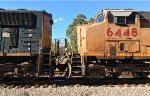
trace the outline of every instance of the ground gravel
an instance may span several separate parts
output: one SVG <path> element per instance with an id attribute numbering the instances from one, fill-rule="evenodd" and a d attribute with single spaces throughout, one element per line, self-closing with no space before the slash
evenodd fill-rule
<path id="1" fill-rule="evenodd" d="M 116 86 L 118 85 L 112 86 L 81 86 L 77 85 L 71 86 L 62 86 L 58 87 L 49 85 L 47 88 L 43 88 L 43 86 L 38 87 L 40 88 L 34 88 L 36 87 L 32 86 L 29 88 L 23 88 L 25 87 L 20 88 L 14 87 L 15 88 L 11 88 L 5 87 L 7 88 L 0 87 L 0 96 L 150 96 L 150 86 Z"/>

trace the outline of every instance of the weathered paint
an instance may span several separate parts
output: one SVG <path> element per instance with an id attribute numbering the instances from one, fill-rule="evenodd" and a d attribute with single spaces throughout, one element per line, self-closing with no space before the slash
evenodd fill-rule
<path id="1" fill-rule="evenodd" d="M 108 17 L 109 11 L 108 9 L 106 12 L 105 10 L 105 17 L 103 22 L 86 25 L 78 26 L 77 28 L 78 52 L 79 52 L 81 56 L 103 56 L 101 57 L 114 56 L 118 57 L 127 56 L 131 56 L 146 57 L 150 56 L 150 40 L 149 36 L 150 26 L 149 28 L 141 27 L 140 21 L 141 19 L 138 13 L 139 12 L 134 11 L 132 12 L 136 12 L 135 24 L 119 25 L 118 25 L 114 23 L 109 23 Z M 124 46 L 124 51 L 121 51 L 120 47 L 123 42 Z M 122 12 L 127 12 L 127 10 L 126 10 Z M 116 11 L 119 12 L 119 10 Z M 113 11 L 115 11 L 114 9 Z"/>

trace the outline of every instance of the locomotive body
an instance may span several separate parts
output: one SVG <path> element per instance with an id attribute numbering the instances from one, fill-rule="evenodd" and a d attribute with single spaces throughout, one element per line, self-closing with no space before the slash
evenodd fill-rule
<path id="1" fill-rule="evenodd" d="M 97 14 L 95 19 L 95 23 L 90 25 L 86 25 L 78 26 L 77 28 L 78 52 L 80 53 L 82 64 L 84 71 L 82 72 L 84 75 L 88 75 L 92 77 L 99 77 L 103 76 L 106 77 L 108 76 L 113 77 L 127 78 L 142 77 L 147 77 L 149 76 L 150 68 L 149 66 L 150 62 L 150 52 L 149 47 L 150 49 L 149 36 L 150 24 L 149 20 L 150 16 L 150 12 L 146 12 L 140 11 L 139 12 L 132 10 L 113 10 L 109 9 L 107 10 L 103 10 Z"/>
<path id="2" fill-rule="evenodd" d="M 26 81 L 30 81 L 34 80 L 38 77 L 61 78 L 98 78 L 112 77 L 119 78 L 129 78 L 150 77 L 150 41 L 149 37 L 150 23 L 149 21 L 150 17 L 150 12 L 137 11 L 131 10 L 123 10 L 109 9 L 107 10 L 103 10 L 97 14 L 95 19 L 95 23 L 91 24 L 83 25 L 77 27 L 77 39 L 78 53 L 73 53 L 71 45 L 67 41 L 67 39 L 63 40 L 55 39 L 55 42 L 52 42 L 52 23 L 53 25 L 52 15 L 44 11 L 15 10 L 0 10 L 0 80 L 5 76 L 12 77 L 21 77 Z"/>
<path id="3" fill-rule="evenodd" d="M 1 77 L 4 75 L 19 75 L 24 77 L 24 79 L 37 75 L 42 74 L 42 65 L 40 65 L 44 63 L 43 57 L 46 55 L 50 55 L 51 44 L 52 38 L 52 15 L 44 11 L 33 11 L 25 10 L 19 9 L 21 10 L 0 10 L 0 65 Z M 49 62 L 46 63 L 49 65 Z"/>

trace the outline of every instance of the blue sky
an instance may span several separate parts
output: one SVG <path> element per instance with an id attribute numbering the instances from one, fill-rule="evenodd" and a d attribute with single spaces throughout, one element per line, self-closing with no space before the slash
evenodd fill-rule
<path id="1" fill-rule="evenodd" d="M 0 3 L 0 7 L 6 9 L 16 9 L 21 8 L 25 9 L 38 10 L 45 10 L 48 12 L 53 14 L 53 19 L 55 22 L 53 26 L 53 39 L 56 38 L 65 38 L 65 32 L 67 27 L 77 15 L 77 14 L 81 13 L 87 16 L 87 18 L 94 17 L 98 11 L 102 10 L 103 9 L 114 8 L 124 9 L 131 8 L 137 10 L 139 10 L 150 11 L 150 1 L 146 0 L 126 0 L 128 1 L 122 0 L 107 0 L 103 1 L 91 0 L 86 0 L 80 1 L 78 0 L 74 1 L 76 0 L 71 1 L 67 0 L 61 0 L 51 1 L 45 0 L 47 1 L 41 0 L 41 1 L 39 0 L 35 1 L 37 0 L 31 1 L 32 0 L 24 1 L 26 0 L 19 1 L 14 0 L 10 1 L 1 1 Z"/>

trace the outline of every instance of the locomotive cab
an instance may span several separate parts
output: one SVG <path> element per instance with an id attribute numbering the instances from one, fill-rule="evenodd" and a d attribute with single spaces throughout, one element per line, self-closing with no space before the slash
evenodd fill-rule
<path id="1" fill-rule="evenodd" d="M 132 53 L 136 53 L 140 52 L 140 37 L 138 20 L 138 16 L 137 12 L 136 12 L 132 10 L 120 10 L 118 11 L 110 11 L 108 14 L 108 21 L 109 25 L 107 29 L 107 32 L 106 39 L 110 41 L 107 41 L 108 44 L 110 44 L 110 49 L 108 49 L 110 52 L 110 56 L 113 57 L 111 53 L 113 53 L 112 47 L 117 47 L 113 49 L 117 50 L 116 51 L 116 56 L 120 57 L 124 57 L 125 55 L 123 54 L 126 54 L 130 56 Z M 114 43 L 115 43 L 115 46 L 111 44 Z M 121 56 L 122 55 L 124 56 Z"/>

